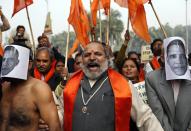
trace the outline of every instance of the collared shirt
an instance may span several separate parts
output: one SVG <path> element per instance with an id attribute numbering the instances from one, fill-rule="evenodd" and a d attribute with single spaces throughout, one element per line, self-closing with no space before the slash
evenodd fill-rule
<path id="1" fill-rule="evenodd" d="M 89 78 L 89 82 L 91 87 L 92 88 L 94 84 L 95 84 L 97 80 L 90 80 Z"/>
<path id="2" fill-rule="evenodd" d="M 175 105 L 176 105 L 178 97 L 180 86 L 180 81 L 178 80 L 173 80 L 172 82 L 171 80 L 172 89 L 173 87 L 174 99 Z"/>

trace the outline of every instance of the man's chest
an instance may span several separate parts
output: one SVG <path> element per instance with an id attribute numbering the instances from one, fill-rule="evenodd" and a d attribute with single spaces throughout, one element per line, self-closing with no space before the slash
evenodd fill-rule
<path id="1" fill-rule="evenodd" d="M 38 113 L 35 107 L 35 105 L 32 96 L 26 92 L 21 90 L 20 92 L 14 91 L 10 91 L 4 92 L 1 100 L 0 107 L 0 119 L 1 131 L 3 127 L 4 128 L 9 128 L 14 127 L 18 128 L 23 127 L 21 128 L 29 127 L 34 124 L 34 120 L 37 120 L 38 118 Z"/>

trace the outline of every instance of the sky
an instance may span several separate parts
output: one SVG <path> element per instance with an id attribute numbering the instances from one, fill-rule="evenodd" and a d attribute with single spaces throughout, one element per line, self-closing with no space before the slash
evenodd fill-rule
<path id="1" fill-rule="evenodd" d="M 30 19 L 31 20 L 33 32 L 35 40 L 36 40 L 38 36 L 42 34 L 44 27 L 46 19 L 47 12 L 50 11 L 51 15 L 53 31 L 54 35 L 62 32 L 65 30 L 66 32 L 68 28 L 68 24 L 67 19 L 69 14 L 70 8 L 70 0 L 33 0 L 33 4 L 28 7 Z M 177 25 L 186 25 L 186 0 L 152 0 L 155 9 L 157 13 L 162 24 L 164 24 L 168 23 L 173 27 Z M 11 31 L 15 29 L 18 25 L 23 25 L 25 26 L 28 33 L 30 33 L 29 26 L 26 14 L 26 10 L 24 9 L 16 14 L 14 17 L 10 17 L 12 16 L 14 0 L 0 0 L 0 4 L 4 13 L 7 17 L 11 25 L 11 29 L 3 34 L 4 37 L 9 36 Z M 148 26 L 150 27 L 152 26 L 159 27 L 159 25 L 152 9 L 150 5 L 148 4 L 144 4 L 146 12 Z M 128 10 L 124 8 L 119 7 L 115 2 L 114 4 L 114 0 L 111 0 L 111 8 L 118 10 L 119 10 L 122 15 L 121 19 L 124 23 L 126 29 L 127 18 L 128 14 Z M 188 12 L 188 25 L 190 25 L 191 23 L 191 0 L 187 0 Z M 90 10 L 89 1 L 90 0 L 82 0 L 84 4 L 85 9 L 88 11 Z"/>

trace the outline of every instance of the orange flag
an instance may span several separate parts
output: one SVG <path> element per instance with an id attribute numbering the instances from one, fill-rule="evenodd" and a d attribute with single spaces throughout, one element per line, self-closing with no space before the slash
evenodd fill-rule
<path id="1" fill-rule="evenodd" d="M 110 0 L 101 0 L 103 8 L 104 8 L 106 15 L 107 15 L 110 8 Z"/>
<path id="2" fill-rule="evenodd" d="M 107 15 L 110 8 L 110 0 L 93 0 L 92 5 L 91 3 L 91 7 L 92 21 L 94 26 L 96 26 L 97 20 L 97 13 L 99 5 L 99 1 L 101 6 L 100 9 L 103 8 L 105 11 L 106 16 Z"/>
<path id="3" fill-rule="evenodd" d="M 73 56 L 72 55 L 77 49 L 79 44 L 79 40 L 77 39 L 76 38 L 73 44 L 72 48 L 70 48 L 69 55 L 68 56 L 69 58 Z"/>
<path id="4" fill-rule="evenodd" d="M 128 0 L 113 0 L 120 6 L 126 8 L 128 8 Z"/>
<path id="5" fill-rule="evenodd" d="M 147 42 L 149 43 L 151 40 L 150 35 L 148 29 L 146 18 L 146 14 L 145 11 L 144 6 L 143 4 L 149 0 L 128 0 L 129 17 L 131 22 L 132 27 L 134 31 L 136 34 Z"/>
<path id="6" fill-rule="evenodd" d="M 24 8 L 25 8 L 33 3 L 33 0 L 14 0 L 14 10 L 12 16 L 12 17 L 18 12 Z"/>
<path id="7" fill-rule="evenodd" d="M 101 0 L 94 0 L 91 5 L 91 8 L 92 20 L 93 25 L 96 26 L 97 20 L 97 12 L 99 5 L 99 1 Z"/>
<path id="8" fill-rule="evenodd" d="M 150 0 L 114 0 L 119 6 L 124 7 L 129 9 L 129 16 L 131 23 L 133 29 L 136 34 L 147 42 L 149 43 L 151 40 L 150 35 L 149 33 L 147 24 L 145 11 L 144 6 L 143 4 L 149 1 Z"/>
<path id="9" fill-rule="evenodd" d="M 70 14 L 68 20 L 68 21 L 73 27 L 75 31 L 77 39 L 83 44 L 88 44 L 89 42 L 89 38 L 88 34 L 90 30 L 90 27 L 88 19 L 87 14 L 85 11 L 81 0 L 71 0 Z"/>

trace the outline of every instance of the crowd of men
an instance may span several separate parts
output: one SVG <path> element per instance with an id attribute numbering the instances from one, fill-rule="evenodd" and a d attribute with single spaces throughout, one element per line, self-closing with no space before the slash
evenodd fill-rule
<path id="1" fill-rule="evenodd" d="M 126 49 L 131 38 L 127 30 L 125 37 L 125 41 L 118 52 L 112 53 L 110 47 L 102 42 L 98 42 L 92 41 L 81 51 L 76 54 L 75 58 L 65 58 L 53 45 L 45 34 L 38 37 L 38 44 L 34 55 L 32 49 L 29 38 L 26 34 L 25 27 L 21 25 L 16 28 L 16 33 L 10 37 L 8 46 L 3 49 L 1 44 L 0 61 L 1 65 L 0 112 L 0 131 L 64 131 L 158 131 L 187 131 L 191 130 L 191 99 L 189 99 L 191 92 L 191 76 L 188 67 L 189 63 L 188 59 L 186 46 L 184 41 L 181 37 L 168 38 L 164 40 L 160 39 L 155 39 L 151 44 L 151 50 L 153 54 L 152 60 L 146 63 L 141 63 L 140 56 L 137 52 L 130 51 L 126 56 Z M 7 30 L 11 27 L 0 9 L 0 14 L 3 24 L 0 28 L 2 32 Z M 147 101 L 144 101 L 139 90 L 135 85 L 144 81 L 144 89 Z M 14 73 L 14 77 L 10 77 L 14 70 L 24 72 L 25 68 L 27 72 L 26 78 L 20 80 L 20 73 Z M 20 53 L 22 48 L 27 49 L 29 55 Z M 27 60 L 21 59 L 21 55 L 26 55 Z M 28 66 L 20 66 L 25 62 Z M 64 63 L 67 59 L 67 69 Z"/>

